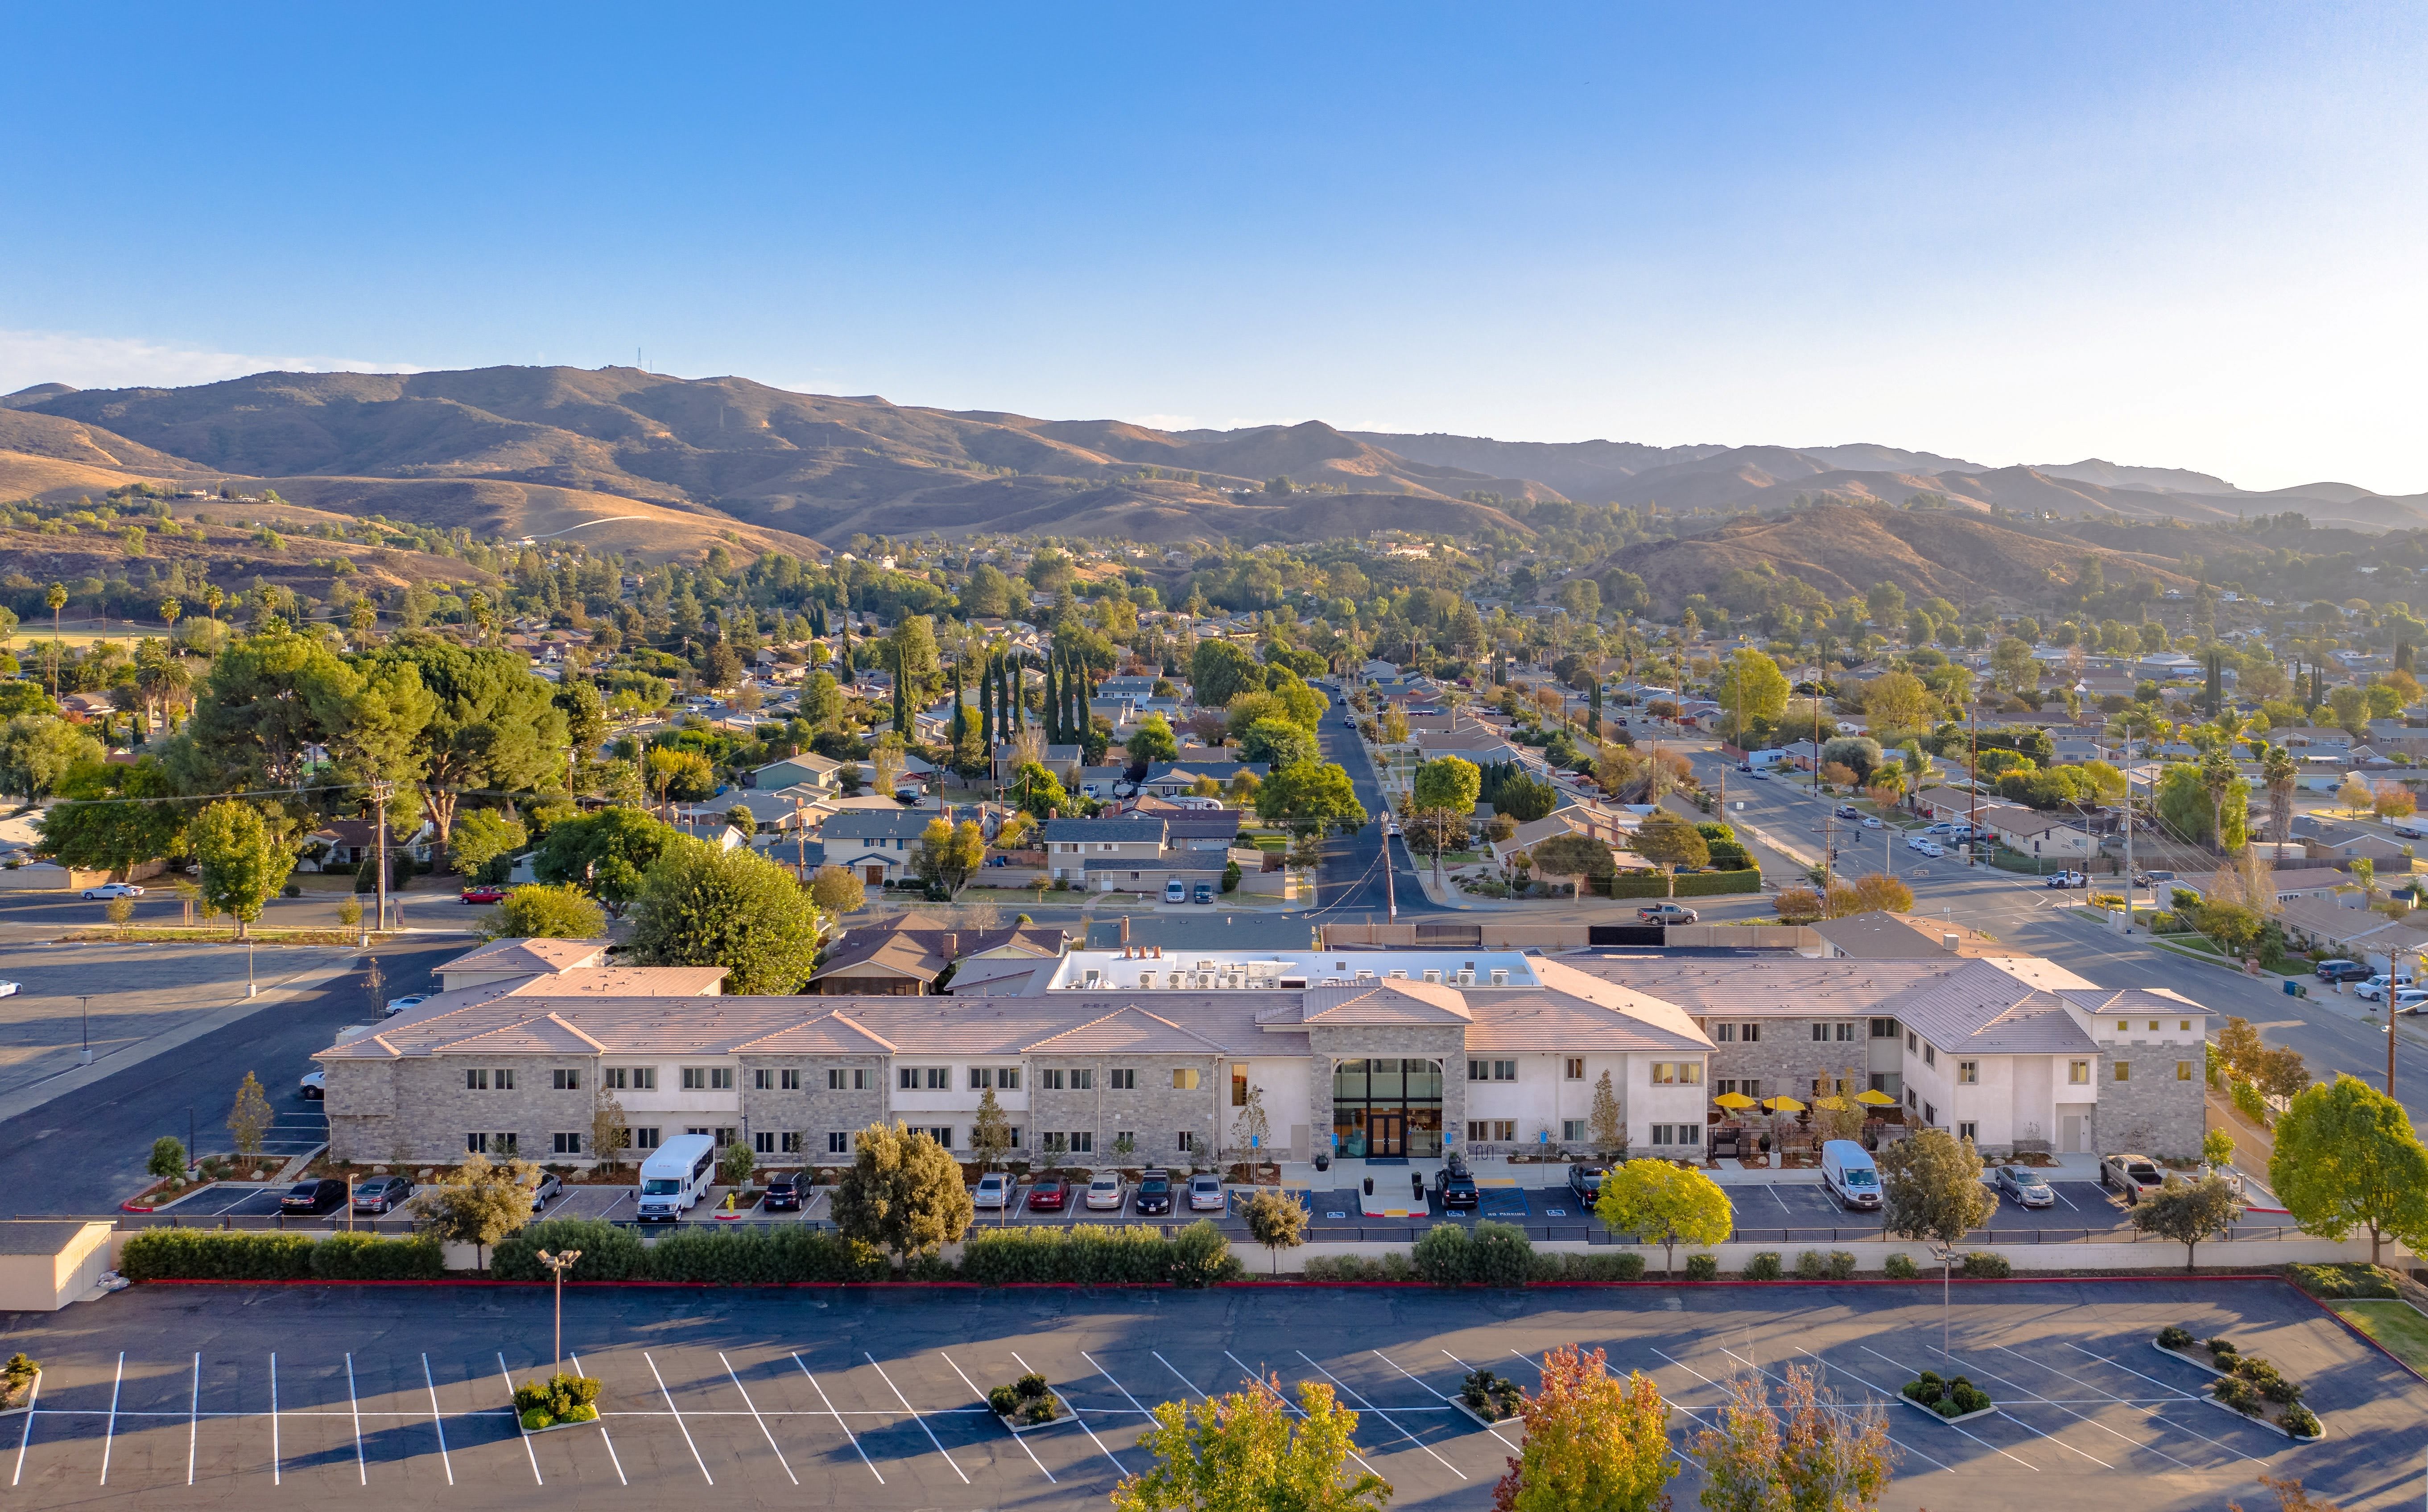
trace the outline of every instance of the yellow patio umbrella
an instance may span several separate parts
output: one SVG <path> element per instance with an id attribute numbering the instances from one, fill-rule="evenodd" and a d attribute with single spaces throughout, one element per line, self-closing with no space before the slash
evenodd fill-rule
<path id="1" fill-rule="evenodd" d="M 1876 1107 L 1895 1106 L 1896 1099 L 1876 1089 L 1867 1089 L 1855 1094 L 1855 1100 L 1867 1106 Z"/>
<path id="2" fill-rule="evenodd" d="M 1817 1098 L 1813 1106 L 1816 1109 L 1830 1110 L 1846 1110 L 1849 1105 L 1845 1098 L 1833 1094 Z"/>
<path id="3" fill-rule="evenodd" d="M 1756 1100 L 1741 1093 L 1731 1092 L 1718 1095 L 1712 1100 L 1715 1106 L 1732 1111 L 1740 1111 L 1756 1106 Z"/>
<path id="4" fill-rule="evenodd" d="M 1764 1101 L 1762 1107 L 1775 1112 L 1796 1112 L 1804 1111 L 1806 1105 L 1790 1096 L 1780 1095 Z"/>

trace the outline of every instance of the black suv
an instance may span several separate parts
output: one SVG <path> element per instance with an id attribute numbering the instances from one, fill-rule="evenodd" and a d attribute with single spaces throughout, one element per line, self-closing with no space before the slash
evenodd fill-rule
<path id="1" fill-rule="evenodd" d="M 764 1189 L 763 1206 L 767 1211 L 798 1210 L 802 1208 L 802 1176 L 798 1174 L 779 1174 L 770 1176 Z"/>
<path id="2" fill-rule="evenodd" d="M 345 1204 L 348 1196 L 347 1183 L 340 1179 L 324 1177 L 301 1181 L 280 1199 L 281 1213 L 315 1215 L 327 1213 Z"/>
<path id="3" fill-rule="evenodd" d="M 1604 1168 L 1599 1166 L 1576 1164 L 1568 1168 L 1566 1182 L 1567 1187 L 1583 1205 L 1590 1208 L 1598 1201 L 1599 1192 L 1606 1174 Z"/>
<path id="4" fill-rule="evenodd" d="M 2347 982 L 2366 980 L 2374 974 L 2371 966 L 2349 960 L 2336 959 L 2320 962 L 2314 973 L 2318 979 L 2324 982 Z"/>
<path id="5" fill-rule="evenodd" d="M 1173 1194 L 1168 1172 L 1161 1169 L 1144 1170 L 1134 1196 L 1134 1210 L 1140 1215 L 1154 1215 L 1170 1214 L 1173 1205 Z"/>
<path id="6" fill-rule="evenodd" d="M 1437 1178 L 1435 1189 L 1445 1209 L 1474 1209 L 1480 1207 L 1480 1192 L 1469 1169 L 1462 1158 L 1452 1153 L 1446 1160 L 1444 1169 Z"/>

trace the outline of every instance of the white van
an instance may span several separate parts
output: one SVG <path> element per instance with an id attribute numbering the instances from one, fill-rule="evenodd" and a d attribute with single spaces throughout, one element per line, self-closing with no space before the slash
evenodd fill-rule
<path id="1" fill-rule="evenodd" d="M 1833 1140 L 1824 1143 L 1821 1159 L 1824 1185 L 1844 1208 L 1876 1210 L 1881 1207 L 1881 1187 L 1878 1172 L 1870 1156 L 1856 1141 Z"/>
<path id="2" fill-rule="evenodd" d="M 716 1145 L 708 1135 L 683 1135 L 668 1139 L 646 1159 L 641 1168 L 637 1197 L 637 1218 L 643 1222 L 672 1222 L 706 1197 L 714 1175 Z"/>

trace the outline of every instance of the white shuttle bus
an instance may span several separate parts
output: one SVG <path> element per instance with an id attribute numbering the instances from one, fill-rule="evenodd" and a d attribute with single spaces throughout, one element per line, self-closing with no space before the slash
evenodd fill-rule
<path id="1" fill-rule="evenodd" d="M 647 1158 L 641 1168 L 637 1198 L 638 1217 L 641 1222 L 672 1222 L 706 1197 L 714 1175 L 716 1146 L 709 1135 L 686 1135 L 667 1139 Z"/>

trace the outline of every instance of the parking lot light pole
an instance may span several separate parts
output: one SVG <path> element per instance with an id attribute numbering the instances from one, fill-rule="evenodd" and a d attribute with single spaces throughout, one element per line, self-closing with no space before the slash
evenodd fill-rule
<path id="1" fill-rule="evenodd" d="M 80 995 L 78 999 L 82 1012 L 82 1045 L 79 1065 L 90 1065 L 93 1059 L 90 1042 L 90 995 Z M 2389 1051 L 2389 1064 L 2392 1058 Z"/>
<path id="2" fill-rule="evenodd" d="M 248 939 L 248 982 L 247 994 L 249 998 L 257 994 L 257 987 L 254 976 L 254 946 L 253 942 Z"/>
<path id="3" fill-rule="evenodd" d="M 580 1250 L 564 1250 L 552 1254 L 545 1249 L 537 1253 L 537 1258 L 552 1273 L 554 1296 L 555 1372 L 561 1375 L 564 1356 L 562 1341 L 562 1289 L 565 1272 L 572 1267 L 582 1257 Z"/>

